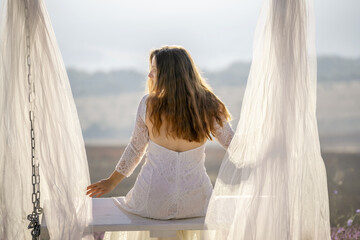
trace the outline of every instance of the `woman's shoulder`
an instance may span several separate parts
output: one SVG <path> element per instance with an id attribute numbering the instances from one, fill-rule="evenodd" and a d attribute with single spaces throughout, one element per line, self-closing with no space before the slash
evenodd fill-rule
<path id="1" fill-rule="evenodd" d="M 149 95 L 150 94 L 145 94 L 142 98 L 140 102 L 138 110 L 141 117 L 144 122 L 145 122 L 146 110 L 146 101 Z"/>
<path id="2" fill-rule="evenodd" d="M 146 94 L 142 97 L 141 102 L 146 102 L 147 97 L 148 99 L 149 94 Z"/>
<path id="3" fill-rule="evenodd" d="M 150 94 L 147 94 L 143 95 L 143 96 L 140 101 L 139 106 L 140 108 L 142 105 L 146 105 L 146 101 L 149 95 Z"/>

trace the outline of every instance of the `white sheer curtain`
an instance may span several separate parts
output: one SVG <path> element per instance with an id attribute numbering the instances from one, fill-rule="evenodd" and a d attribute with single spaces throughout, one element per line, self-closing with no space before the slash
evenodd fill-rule
<path id="1" fill-rule="evenodd" d="M 241 111 L 241 117 L 236 130 L 236 134 L 222 163 L 207 213 L 205 222 L 208 229 L 204 239 L 229 239 L 257 240 L 272 239 L 283 240 L 287 239 L 296 240 L 321 240 L 330 239 L 329 211 L 326 172 L 320 152 L 316 115 L 316 63 L 314 18 L 312 0 L 264 0 L 255 36 L 253 58 Z"/>
<path id="2" fill-rule="evenodd" d="M 66 71 L 43 0 L 4 0 L 2 8 L 1 21 L 0 61 L 0 201 L 0 239 L 31 239 L 30 230 L 27 229 L 29 222 L 26 218 L 32 211 L 32 189 L 31 180 L 32 172 L 29 109 L 26 54 L 25 7 L 26 1 L 28 5 L 28 11 L 31 63 L 31 74 L 35 83 L 35 94 L 34 98 L 36 155 L 40 165 L 40 176 L 41 205 L 44 209 L 45 216 L 51 239 L 93 239 L 91 232 L 83 237 L 83 232 L 91 220 L 92 216 L 91 199 L 85 196 L 86 186 L 90 183 L 88 165 L 80 126 Z"/>

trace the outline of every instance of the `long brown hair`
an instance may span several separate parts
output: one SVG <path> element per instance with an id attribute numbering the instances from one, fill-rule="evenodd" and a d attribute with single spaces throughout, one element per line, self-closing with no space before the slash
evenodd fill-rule
<path id="1" fill-rule="evenodd" d="M 150 66 L 155 56 L 156 69 L 156 80 L 153 82 L 149 77 L 148 82 L 149 95 L 147 102 L 148 115 L 150 120 L 153 125 L 153 135 L 160 134 L 160 128 L 164 119 L 167 124 L 167 134 L 175 138 L 185 139 L 189 141 L 203 142 L 206 138 L 212 140 L 210 133 L 214 135 L 214 120 L 222 127 L 223 121 L 230 119 L 230 115 L 224 104 L 213 94 L 210 88 L 200 74 L 190 55 L 184 48 L 177 46 L 166 46 L 159 49 L 153 50 L 150 54 Z"/>

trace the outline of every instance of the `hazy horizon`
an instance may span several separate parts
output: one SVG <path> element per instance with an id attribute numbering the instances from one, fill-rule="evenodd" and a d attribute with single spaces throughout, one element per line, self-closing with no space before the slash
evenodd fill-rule
<path id="1" fill-rule="evenodd" d="M 120 145 L 127 144 L 132 132 L 137 105 L 145 92 L 146 73 L 133 71 L 118 71 L 90 73 L 68 69 L 69 76 L 86 145 Z M 352 60 L 332 57 L 318 59 L 317 115 L 319 132 L 322 149 L 337 152 L 360 152 L 360 59 Z M 242 101 L 249 69 L 251 62 L 235 62 L 220 71 L 205 71 L 204 73 L 217 96 L 225 103 L 233 117 L 232 125 L 235 130 L 239 119 Z M 209 143 L 215 146 L 217 144 Z"/>

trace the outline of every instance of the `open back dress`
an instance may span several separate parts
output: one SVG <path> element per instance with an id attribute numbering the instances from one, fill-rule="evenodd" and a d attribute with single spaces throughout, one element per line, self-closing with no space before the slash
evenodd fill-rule
<path id="1" fill-rule="evenodd" d="M 150 140 L 148 129 L 145 123 L 146 111 L 146 102 L 148 95 L 145 95 L 140 102 L 137 112 L 135 128 L 131 139 L 117 165 L 116 170 L 120 173 L 126 176 L 130 176 L 145 154 L 146 156 L 144 163 L 133 187 L 125 197 L 113 197 L 115 204 L 128 212 L 149 218 L 160 219 L 175 219 L 205 216 L 209 200 L 212 193 L 213 187 L 204 167 L 205 155 L 205 144 L 193 149 L 181 152 L 177 152 L 166 148 Z M 224 148 L 228 147 L 234 134 L 233 130 L 228 122 L 224 121 L 223 126 L 215 125 L 215 137 Z"/>

